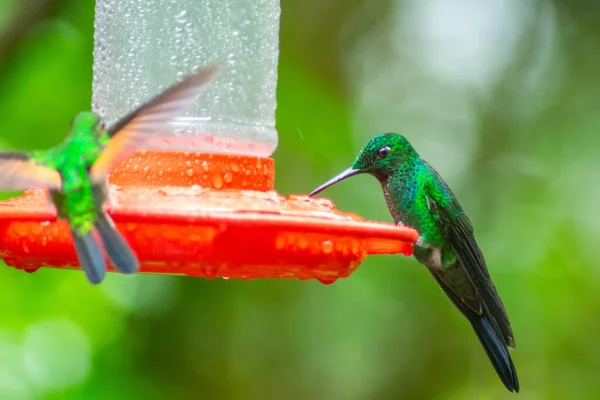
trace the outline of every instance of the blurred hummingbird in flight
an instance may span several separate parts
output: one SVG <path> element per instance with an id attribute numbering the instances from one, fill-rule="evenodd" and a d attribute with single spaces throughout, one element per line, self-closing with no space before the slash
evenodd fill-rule
<path id="1" fill-rule="evenodd" d="M 39 187 L 49 188 L 51 202 L 55 205 L 59 217 L 68 221 L 77 256 L 89 282 L 96 285 L 104 279 L 106 267 L 102 246 L 115 267 L 124 274 L 131 274 L 138 271 L 139 261 L 129 245 L 116 228 L 110 216 L 101 207 L 108 197 L 107 175 L 110 169 L 118 164 L 137 150 L 142 149 L 149 139 L 167 131 L 169 122 L 184 111 L 186 107 L 192 104 L 216 72 L 216 66 L 210 66 L 196 71 L 123 117 L 106 129 L 100 116 L 92 112 L 82 112 L 73 119 L 69 134 L 61 144 L 46 151 L 24 152 L 0 152 L 0 190 L 23 190 Z"/>
<path id="2" fill-rule="evenodd" d="M 409 226 L 419 232 L 419 238 L 414 248 L 414 255 L 419 262 L 425 265 L 448 297 L 471 324 L 501 380 L 509 391 L 519 392 L 519 380 L 507 347 L 516 348 L 511 326 L 503 304 L 490 277 L 483 255 L 475 240 L 472 225 L 451 189 L 432 166 L 422 159 L 406 138 L 399 134 L 386 133 L 373 138 L 362 148 L 351 167 L 313 191 L 309 196 L 315 195 L 338 182 L 355 175 L 365 173 L 372 175 L 380 182 L 390 212 L 396 224 Z"/>

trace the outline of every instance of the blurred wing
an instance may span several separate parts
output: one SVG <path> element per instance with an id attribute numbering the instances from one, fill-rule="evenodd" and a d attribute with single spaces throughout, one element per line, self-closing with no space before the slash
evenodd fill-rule
<path id="1" fill-rule="evenodd" d="M 91 168 L 91 177 L 96 183 L 104 180 L 110 168 L 116 165 L 135 151 L 143 146 L 147 140 L 167 130 L 167 124 L 182 113 L 185 108 L 190 105 L 204 89 L 216 72 L 216 66 L 210 66 L 199 70 L 183 79 L 121 119 L 108 129 L 108 135 L 110 139 L 101 155 Z"/>
<path id="2" fill-rule="evenodd" d="M 37 164 L 25 153 L 15 152 L 5 152 L 0 154 L 0 190 L 10 191 L 11 190 L 24 190 L 39 187 L 45 187 L 54 190 L 60 190 L 62 183 L 60 175 L 56 170 Z"/>
<path id="3" fill-rule="evenodd" d="M 484 257 L 474 237 L 473 229 L 470 221 L 448 186 L 434 169 L 429 165 L 434 181 L 428 186 L 429 198 L 429 207 L 437 218 L 437 225 L 454 251 L 458 259 L 479 293 L 483 301 L 500 327 L 509 346 L 514 347 L 514 337 L 506 311 L 488 272 Z M 448 200 L 442 200 L 439 188 L 443 188 L 445 193 L 452 194 Z"/>

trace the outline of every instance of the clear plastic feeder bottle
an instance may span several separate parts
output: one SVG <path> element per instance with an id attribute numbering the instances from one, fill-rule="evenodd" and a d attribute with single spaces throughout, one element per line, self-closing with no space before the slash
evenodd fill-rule
<path id="1" fill-rule="evenodd" d="M 172 123 L 172 129 L 155 146 L 164 149 L 199 151 L 269 157 L 277 146 L 275 119 L 279 24 L 280 9 L 279 0 L 157 0 L 153 1 L 127 0 L 96 0 L 93 96 L 93 110 L 99 113 L 109 124 L 183 77 L 197 67 L 215 64 L 219 66 L 218 75 L 191 109 Z"/>

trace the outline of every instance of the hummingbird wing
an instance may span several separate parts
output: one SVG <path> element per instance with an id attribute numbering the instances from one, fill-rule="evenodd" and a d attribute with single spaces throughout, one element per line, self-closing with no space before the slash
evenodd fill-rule
<path id="1" fill-rule="evenodd" d="M 476 290 L 466 275 L 466 270 L 456 262 L 448 268 L 438 268 L 432 269 L 428 268 L 440 286 L 453 303 L 469 321 L 479 340 L 498 375 L 508 390 L 519 392 L 519 381 L 515 367 L 508 350 L 501 330 L 493 317 L 483 309 L 480 297 L 475 292 L 476 298 L 469 297 L 469 293 Z M 474 302 L 479 304 L 478 308 L 473 308 Z M 464 291 L 469 299 L 465 301 Z M 460 297 L 456 291 L 462 292 Z M 457 287 L 457 277 L 459 286 Z M 446 283 L 450 281 L 450 286 Z"/>
<path id="2" fill-rule="evenodd" d="M 77 255 L 81 266 L 89 282 L 93 284 L 99 284 L 104 279 L 106 271 L 106 266 L 104 256 L 98 239 L 94 236 L 94 232 L 92 229 L 84 235 L 80 235 L 72 230 L 71 233 Z"/>
<path id="3" fill-rule="evenodd" d="M 0 190 L 10 191 L 11 190 L 24 190 L 39 187 L 45 187 L 54 190 L 60 190 L 62 183 L 60 175 L 57 171 L 48 167 L 39 164 L 32 160 L 30 155 L 24 152 L 0 152 Z"/>
<path id="4" fill-rule="evenodd" d="M 209 66 L 193 73 L 128 114 L 117 122 L 107 130 L 108 141 L 106 147 L 98 159 L 91 168 L 90 175 L 95 182 L 100 182 L 105 179 L 110 168 L 126 158 L 138 149 L 142 148 L 147 140 L 165 132 L 169 129 L 167 124 L 193 103 L 196 98 L 205 88 L 216 72 L 216 66 Z"/>
<path id="5" fill-rule="evenodd" d="M 457 258 L 480 295 L 483 302 L 497 323 L 508 346 L 515 348 L 514 335 L 503 303 L 489 274 L 484 257 L 475 239 L 472 225 L 450 188 L 433 167 L 427 164 L 431 174 L 431 181 L 425 186 L 429 196 L 428 203 L 431 211 L 436 217 L 438 227 L 452 248 Z"/>
<path id="6" fill-rule="evenodd" d="M 105 250 L 112 264 L 121 272 L 125 274 L 132 274 L 137 272 L 139 268 L 139 262 L 135 254 L 125 239 L 117 229 L 110 216 L 100 207 L 96 218 L 95 225 L 96 230 L 100 236 Z M 103 204 L 107 197 L 108 193 L 108 186 L 104 184 L 93 184 L 92 191 L 96 204 Z"/>
<path id="7" fill-rule="evenodd" d="M 137 272 L 139 268 L 139 262 L 136 256 L 127 242 L 116 228 L 110 216 L 103 211 L 98 214 L 98 219 L 95 225 L 96 229 L 100 236 L 107 254 L 115 267 L 124 274 L 132 274 Z"/>

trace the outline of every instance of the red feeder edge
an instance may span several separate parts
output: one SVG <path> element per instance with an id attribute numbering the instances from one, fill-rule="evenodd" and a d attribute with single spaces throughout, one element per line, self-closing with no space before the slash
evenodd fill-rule
<path id="1" fill-rule="evenodd" d="M 111 201 L 104 206 L 140 260 L 140 272 L 212 278 L 216 277 L 245 279 L 274 278 L 317 279 L 326 284 L 351 275 L 368 254 L 385 254 L 400 253 L 410 256 L 419 234 L 413 229 L 386 223 L 366 221 L 358 215 L 339 211 L 329 199 L 312 199 L 303 195 L 283 196 L 274 191 L 274 159 L 251 156 L 158 150 L 144 150 L 136 153 L 116 168 L 109 178 Z M 22 196 L 0 202 L 0 256 L 7 265 L 30 272 L 45 267 L 73 269 L 79 266 L 66 221 L 57 219 L 56 210 L 49 202 L 46 189 L 26 191 Z M 109 270 L 115 271 L 109 261 Z"/>

